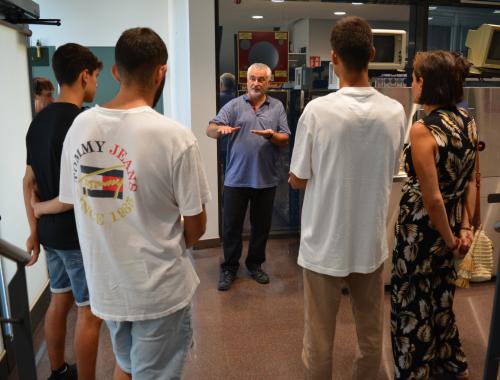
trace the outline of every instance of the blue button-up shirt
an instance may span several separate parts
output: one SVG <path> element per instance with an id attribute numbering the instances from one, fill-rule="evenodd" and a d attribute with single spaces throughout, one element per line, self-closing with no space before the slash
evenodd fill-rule
<path id="1" fill-rule="evenodd" d="M 226 169 L 224 185 L 231 187 L 267 188 L 277 186 L 279 181 L 279 175 L 277 169 L 277 164 L 279 157 L 279 148 L 269 140 L 250 132 L 252 130 L 260 130 L 271 129 L 280 133 L 290 134 L 284 107 L 280 101 L 269 96 L 255 113 L 247 94 L 246 94 L 232 100 L 223 107 L 211 122 L 220 125 L 227 125 L 242 128 L 228 137 L 226 164 Z"/>

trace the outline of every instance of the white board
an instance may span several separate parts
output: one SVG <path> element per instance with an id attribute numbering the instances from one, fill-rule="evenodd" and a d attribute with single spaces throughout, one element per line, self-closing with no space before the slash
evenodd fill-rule
<path id="1" fill-rule="evenodd" d="M 2 219 L 0 223 L 0 237 L 24 250 L 29 230 L 23 201 L 22 180 L 26 165 L 26 159 L 25 136 L 32 118 L 29 69 L 26 36 L 18 31 L 12 28 L 0 23 L 0 84 L 2 89 L 0 93 L 0 214 Z M 37 264 L 27 269 L 27 275 L 29 303 L 32 307 L 45 288 L 48 279 L 44 255 L 41 255 Z M 16 265 L 8 259 L 2 259 L 1 264 L 7 283 L 11 279 L 16 270 Z"/>

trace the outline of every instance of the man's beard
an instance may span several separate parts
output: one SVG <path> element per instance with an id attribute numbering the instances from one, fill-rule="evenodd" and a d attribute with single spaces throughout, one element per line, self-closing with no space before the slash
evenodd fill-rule
<path id="1" fill-rule="evenodd" d="M 248 91 L 248 95 L 251 100 L 256 100 L 261 99 L 262 96 L 266 96 L 266 92 L 261 89 L 257 91 L 255 90 Z"/>
<path id="2" fill-rule="evenodd" d="M 153 103 L 153 108 L 155 107 L 161 96 L 164 88 L 166 78 L 164 77 L 157 90 L 155 94 L 154 100 Z"/>

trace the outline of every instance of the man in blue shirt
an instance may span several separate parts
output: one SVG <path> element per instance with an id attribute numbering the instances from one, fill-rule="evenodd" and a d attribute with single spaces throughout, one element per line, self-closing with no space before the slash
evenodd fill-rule
<path id="1" fill-rule="evenodd" d="M 279 158 L 279 148 L 287 145 L 290 133 L 284 108 L 280 101 L 266 95 L 271 79 L 271 70 L 266 64 L 255 63 L 247 70 L 247 93 L 228 102 L 210 122 L 206 132 L 208 136 L 216 139 L 226 135 L 228 140 L 223 203 L 223 235 L 224 261 L 221 266 L 218 290 L 228 290 L 236 277 L 242 250 L 242 230 L 247 207 L 250 202 L 250 211 L 251 233 L 248 253 L 245 264 L 250 274 L 258 283 L 265 284 L 269 283 L 269 276 L 260 268 L 265 259 L 265 250 L 271 224 L 272 212 L 275 193 L 279 178 L 276 164 Z"/>
<path id="2" fill-rule="evenodd" d="M 231 100 L 235 98 L 235 76 L 230 73 L 223 73 L 220 77 L 220 86 L 219 103 L 220 109 Z"/>
<path id="3" fill-rule="evenodd" d="M 220 75 L 220 82 L 219 105 L 219 110 L 226 104 L 230 101 L 235 98 L 235 89 L 236 91 L 235 76 L 232 74 L 227 72 Z M 225 173 L 226 165 L 227 150 L 229 135 L 226 135 L 225 138 L 220 139 L 219 145 L 220 151 L 220 157 L 222 165 L 222 169 Z"/>

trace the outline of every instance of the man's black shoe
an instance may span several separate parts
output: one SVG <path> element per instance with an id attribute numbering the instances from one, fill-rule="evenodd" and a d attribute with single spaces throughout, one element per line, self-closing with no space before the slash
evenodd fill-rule
<path id="1" fill-rule="evenodd" d="M 259 283 L 260 284 L 268 284 L 270 280 L 269 281 L 269 277 L 259 266 L 259 268 L 252 270 L 249 269 L 248 271 L 251 277 L 255 279 L 255 281 Z"/>
<path id="2" fill-rule="evenodd" d="M 236 274 L 230 270 L 225 269 L 227 270 L 221 270 L 218 285 L 218 290 L 220 291 L 224 291 L 229 290 L 230 287 L 232 283 L 235 279 L 236 278 Z"/>
<path id="3" fill-rule="evenodd" d="M 59 369 L 55 371 L 52 371 L 52 373 L 48 380 L 77 380 L 77 372 L 76 365 L 74 364 L 70 365 L 66 363 L 65 362 L 64 366 Z"/>

